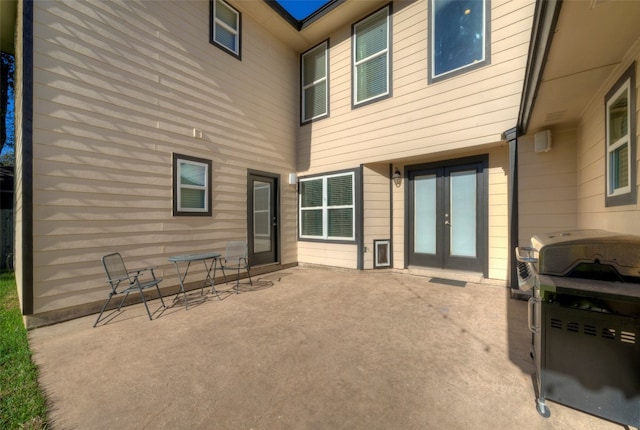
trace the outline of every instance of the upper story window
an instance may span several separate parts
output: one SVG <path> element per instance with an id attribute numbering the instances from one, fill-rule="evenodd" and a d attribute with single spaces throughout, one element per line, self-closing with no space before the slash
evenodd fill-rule
<path id="1" fill-rule="evenodd" d="M 210 216 L 212 213 L 211 205 L 212 191 L 212 175 L 211 171 L 212 161 L 178 154 L 173 154 L 173 216 Z"/>
<path id="2" fill-rule="evenodd" d="M 241 33 L 241 13 L 222 0 L 211 0 L 211 19 L 210 42 L 239 59 L 240 59 Z"/>
<path id="3" fill-rule="evenodd" d="M 299 206 L 300 232 L 300 239 L 310 239 L 344 241 L 355 241 L 355 172 L 347 172 L 309 178 L 300 180 Z"/>
<path id="4" fill-rule="evenodd" d="M 388 5 L 361 21 L 353 25 L 353 72 L 353 106 L 359 105 L 390 96 L 390 45 L 391 23 L 390 19 L 391 5 Z"/>
<path id="5" fill-rule="evenodd" d="M 305 123 L 315 119 L 323 118 L 328 115 L 328 40 L 301 55 L 301 122 Z"/>
<path id="6" fill-rule="evenodd" d="M 490 0 L 430 0 L 429 10 L 430 43 L 429 82 L 434 82 L 488 64 L 490 60 L 489 50 L 490 42 L 489 20 Z"/>
<path id="7" fill-rule="evenodd" d="M 606 207 L 613 206 L 635 204 L 637 200 L 636 179 L 636 112 L 635 61 L 621 77 L 611 90 L 607 94 L 605 98 L 606 126 L 606 190 L 605 203 Z"/>

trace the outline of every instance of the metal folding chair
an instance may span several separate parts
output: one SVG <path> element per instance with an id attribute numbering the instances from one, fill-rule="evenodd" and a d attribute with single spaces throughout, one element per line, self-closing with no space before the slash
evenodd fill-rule
<path id="1" fill-rule="evenodd" d="M 225 269 L 236 270 L 236 287 L 235 285 L 236 295 L 239 291 L 240 271 L 242 269 L 246 270 L 251 285 L 253 285 L 250 273 L 250 269 L 248 261 L 248 250 L 246 241 L 229 241 L 226 245 L 226 251 L 224 256 L 221 260 L 221 266 L 223 273 L 225 284 L 227 283 L 226 273 Z"/>
<path id="2" fill-rule="evenodd" d="M 118 253 L 112 253 L 102 257 L 102 263 L 104 267 L 111 290 L 108 299 L 105 303 L 93 327 L 99 323 L 103 313 L 114 296 L 120 294 L 124 294 L 124 297 L 117 309 L 118 313 L 131 291 L 139 291 L 150 320 L 153 319 L 142 290 L 155 287 L 163 305 L 154 312 L 166 307 L 158 285 L 162 280 L 162 278 L 156 278 L 153 267 L 149 267 L 128 271 L 120 254 Z M 146 272 L 150 272 L 152 278 L 141 282 L 140 278 Z"/>

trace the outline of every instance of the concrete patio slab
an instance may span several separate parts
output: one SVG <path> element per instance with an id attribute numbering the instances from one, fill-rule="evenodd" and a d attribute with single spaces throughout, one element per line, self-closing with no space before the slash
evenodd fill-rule
<path id="1" fill-rule="evenodd" d="M 545 419 L 536 412 L 532 375 L 535 367 L 529 356 L 531 338 L 527 328 L 526 302 L 510 299 L 506 287 L 472 284 L 460 286 L 429 282 L 429 278 L 385 271 L 355 271 L 301 266 L 260 276 L 251 288 L 244 279 L 240 294 L 211 295 L 186 311 L 180 300 L 149 321 L 142 305 L 130 306 L 94 329 L 95 315 L 29 331 L 35 363 L 40 367 L 40 382 L 50 403 L 50 428 L 57 429 L 484 429 L 570 429 L 594 430 L 623 429 L 620 425 L 550 402 L 551 418 Z"/>

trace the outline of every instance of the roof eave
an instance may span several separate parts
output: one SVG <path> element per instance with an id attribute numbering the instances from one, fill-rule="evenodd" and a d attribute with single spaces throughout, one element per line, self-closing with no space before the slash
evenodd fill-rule
<path id="1" fill-rule="evenodd" d="M 532 30 L 527 63 L 517 125 L 518 133 L 520 135 L 526 134 L 529 125 L 529 121 L 533 110 L 540 85 L 542 81 L 542 77 L 551 46 L 562 4 L 562 0 L 537 0 L 534 15 L 534 21 Z"/>

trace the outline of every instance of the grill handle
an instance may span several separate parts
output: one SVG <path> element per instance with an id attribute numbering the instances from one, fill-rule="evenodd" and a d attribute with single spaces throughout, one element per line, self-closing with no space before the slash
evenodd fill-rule
<path id="1" fill-rule="evenodd" d="M 537 263 L 539 259 L 534 256 L 537 250 L 531 247 L 516 247 L 515 249 L 516 259 L 521 262 L 530 263 Z"/>
<path id="2" fill-rule="evenodd" d="M 541 301 L 541 297 L 534 296 L 528 299 L 528 326 L 530 331 L 535 335 L 540 334 L 540 328 L 534 320 L 534 316 L 536 311 L 535 307 L 539 305 Z"/>

